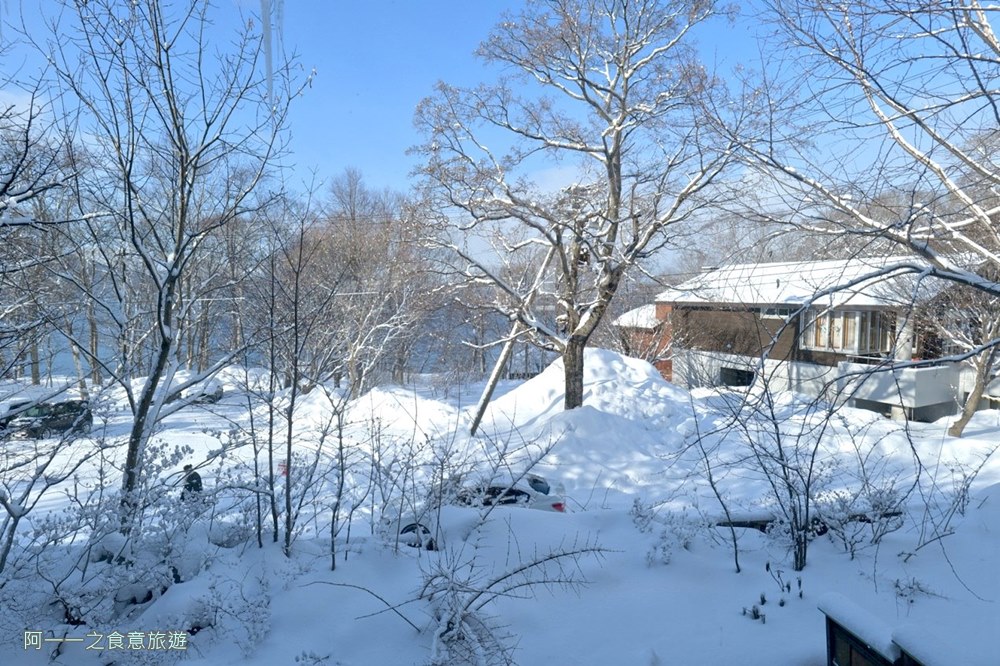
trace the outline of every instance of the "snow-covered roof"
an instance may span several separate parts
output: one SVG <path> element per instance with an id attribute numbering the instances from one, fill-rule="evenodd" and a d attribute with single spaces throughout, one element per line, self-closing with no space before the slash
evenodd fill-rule
<path id="1" fill-rule="evenodd" d="M 820 597 L 818 607 L 822 612 L 863 641 L 880 655 L 893 663 L 901 657 L 899 646 L 892 641 L 892 628 L 889 624 L 868 611 L 855 604 L 842 595 L 836 592 L 829 592 Z"/>
<path id="2" fill-rule="evenodd" d="M 656 298 L 657 302 L 692 303 L 716 303 L 758 305 L 801 305 L 814 299 L 817 293 L 841 288 L 814 301 L 818 305 L 826 307 L 893 307 L 913 302 L 915 283 L 912 272 L 905 275 L 901 271 L 885 275 L 867 277 L 896 265 L 922 263 L 912 257 L 897 256 L 872 258 L 857 257 L 844 260 L 742 264 L 708 269 L 690 280 L 661 292 Z M 919 297 L 926 297 L 928 288 L 921 284 Z"/>
<path id="3" fill-rule="evenodd" d="M 650 330 L 654 329 L 662 323 L 656 316 L 656 304 L 647 304 L 631 310 L 623 314 L 614 320 L 613 325 L 620 328 L 626 328 Z"/>
<path id="4" fill-rule="evenodd" d="M 881 656 L 895 664 L 903 651 L 926 666 L 944 666 L 952 664 L 987 664 L 993 653 L 988 639 L 983 641 L 982 630 L 993 618 L 970 618 L 966 612 L 958 612 L 948 616 L 935 618 L 934 623 L 918 622 L 908 619 L 891 623 L 856 604 L 838 592 L 828 592 L 820 597 L 818 607 L 824 614 L 865 643 Z"/>

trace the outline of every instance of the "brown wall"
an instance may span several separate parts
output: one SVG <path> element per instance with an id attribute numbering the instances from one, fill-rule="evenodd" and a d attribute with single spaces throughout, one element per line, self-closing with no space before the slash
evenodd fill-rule
<path id="1" fill-rule="evenodd" d="M 693 349 L 749 356 L 760 356 L 763 350 L 769 347 L 769 358 L 776 360 L 794 360 L 832 366 L 846 359 L 847 355 L 799 349 L 798 341 L 799 329 L 797 320 L 785 326 L 782 319 L 762 318 L 757 308 L 731 309 L 726 310 L 692 306 L 675 305 L 673 313 L 674 337 L 678 346 Z"/>
<path id="2" fill-rule="evenodd" d="M 672 381 L 672 361 L 664 356 L 669 354 L 669 349 L 672 339 L 672 328 L 670 318 L 670 312 L 671 308 L 669 304 L 657 303 L 656 314 L 661 323 L 657 328 L 651 330 L 645 329 L 622 328 L 620 333 L 623 346 L 627 353 L 631 356 L 651 361 L 667 381 Z"/>
<path id="3" fill-rule="evenodd" d="M 782 319 L 762 318 L 758 308 L 742 308 L 716 309 L 703 306 L 691 306 L 661 302 L 656 304 L 656 316 L 662 323 L 656 330 L 622 329 L 623 342 L 631 355 L 651 360 L 669 353 L 671 343 L 683 348 L 757 357 L 770 345 L 769 358 L 776 360 L 792 360 L 833 367 L 848 358 L 846 354 L 800 349 L 798 342 L 799 331 L 798 320 L 786 325 Z M 665 379 L 672 382 L 672 361 L 668 358 L 653 362 Z"/>

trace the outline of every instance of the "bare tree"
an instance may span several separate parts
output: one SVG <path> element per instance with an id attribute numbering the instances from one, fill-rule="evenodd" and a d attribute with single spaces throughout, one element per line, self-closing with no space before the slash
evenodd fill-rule
<path id="1" fill-rule="evenodd" d="M 1000 298 L 964 285 L 956 285 L 945 290 L 929 303 L 921 305 L 918 310 L 918 319 L 938 348 L 928 350 L 938 355 L 954 355 L 964 358 L 962 364 L 972 370 L 972 382 L 958 418 L 949 426 L 948 435 L 955 437 L 961 437 L 970 420 L 979 407 L 989 385 L 996 378 L 999 349 L 994 342 L 1000 338 Z"/>
<path id="2" fill-rule="evenodd" d="M 317 336 L 321 336 L 327 322 L 326 314 L 338 293 L 340 278 L 324 284 L 308 282 L 319 275 L 315 265 L 321 258 L 325 243 L 324 238 L 310 232 L 318 223 L 313 212 L 306 207 L 291 226 L 288 242 L 279 239 L 276 251 L 277 264 L 271 278 L 279 314 L 277 321 L 278 330 L 272 332 L 272 336 L 277 342 L 277 355 L 272 355 L 272 361 L 281 365 L 271 367 L 271 377 L 283 370 L 289 391 L 280 411 L 284 421 L 283 439 L 285 462 L 284 515 L 285 519 L 283 548 L 285 555 L 290 557 L 297 515 L 291 480 L 298 471 L 294 466 L 295 416 L 303 380 L 309 382 L 307 389 L 317 380 L 308 378 L 306 362 Z M 274 432 L 274 410 L 272 402 L 269 432 Z M 270 481 L 272 492 L 274 487 L 273 466 L 273 454 L 269 454 L 272 466 Z M 272 514 L 276 515 L 276 505 L 272 504 Z M 269 443 L 274 441 L 273 436 L 269 436 Z"/>
<path id="3" fill-rule="evenodd" d="M 44 238 L 54 226 L 74 220 L 72 213 L 62 217 L 36 215 L 38 200 L 65 188 L 73 179 L 73 170 L 67 165 L 63 151 L 64 135 L 57 128 L 58 118 L 45 98 L 41 80 L 24 87 L 3 75 L 0 83 L 13 99 L 0 105 L 0 289 L 2 293 L 0 315 L 0 374 L 5 375 L 20 368 L 23 354 L 29 354 L 32 379 L 36 383 L 40 382 L 39 346 L 47 330 L 31 291 L 24 288 L 24 283 L 37 278 L 52 255 Z M 0 52 L 0 61 L 8 57 L 7 48 Z"/>
<path id="4" fill-rule="evenodd" d="M 523 331 L 564 356 L 566 408 L 578 407 L 583 399 L 583 353 L 626 273 L 667 243 L 672 227 L 696 215 L 732 153 L 707 130 L 701 105 L 715 82 L 697 62 L 689 41 L 697 26 L 716 15 L 716 2 L 668 1 L 534 0 L 520 14 L 505 17 L 479 49 L 478 56 L 513 73 L 496 82 L 469 89 L 440 84 L 435 95 L 419 105 L 416 121 L 427 140 L 415 150 L 426 160 L 420 170 L 432 201 L 452 232 L 450 246 L 459 263 L 453 269 L 465 279 L 490 284 L 502 293 L 506 315 Z M 540 248 L 549 262 L 545 280 L 528 283 L 552 294 L 559 304 L 557 322 L 537 309 L 529 292 L 504 279 L 494 263 L 460 237 L 467 232 L 500 239 L 502 254 L 515 255 Z M 557 164 L 571 172 L 573 185 L 559 189 L 539 183 L 541 169 Z"/>
<path id="5" fill-rule="evenodd" d="M 348 169 L 332 181 L 326 215 L 329 244 L 329 261 L 343 275 L 342 286 L 331 313 L 340 341 L 330 348 L 342 356 L 338 360 L 348 381 L 351 397 L 355 398 L 369 388 L 379 367 L 406 361 L 395 355 L 405 349 L 405 341 L 415 333 L 415 325 L 422 316 L 433 289 L 427 255 L 419 241 L 427 237 L 426 225 L 412 206 L 399 194 L 388 190 L 376 191 L 366 185 L 359 171 Z"/>
<path id="6" fill-rule="evenodd" d="M 19 528 L 31 521 L 33 511 L 49 493 L 57 491 L 58 487 L 73 476 L 81 466 L 97 453 L 99 446 L 80 439 L 71 429 L 57 438 L 40 439 L 20 444 L 9 442 L 5 436 L 0 451 L 0 575 L 4 572 L 14 551 Z M 71 449 L 74 455 L 67 455 Z"/>
<path id="7" fill-rule="evenodd" d="M 134 516 L 145 447 L 158 418 L 162 385 L 168 385 L 179 362 L 178 351 L 198 293 L 185 292 L 184 278 L 208 238 L 260 204 L 253 196 L 281 149 L 280 133 L 293 92 L 289 89 L 290 71 L 286 65 L 274 72 L 274 86 L 261 71 L 262 38 L 249 20 L 233 26 L 236 37 L 224 52 L 210 42 L 208 26 L 219 21 L 209 5 L 197 2 L 169 5 L 149 0 L 124 5 L 108 0 L 84 3 L 65 3 L 48 24 L 54 39 L 33 41 L 55 72 L 53 84 L 75 105 L 77 129 L 89 137 L 90 162 L 88 203 L 108 215 L 111 222 L 102 229 L 113 241 L 95 247 L 107 269 L 102 278 L 112 299 L 99 305 L 116 325 L 119 342 L 116 361 L 103 363 L 103 368 L 125 389 L 133 414 L 123 475 L 122 523 L 126 531 Z M 148 354 L 142 363 L 134 362 L 144 349 Z M 132 381 L 143 378 L 137 391 Z"/>
<path id="8" fill-rule="evenodd" d="M 0 105 L 0 228 L 27 225 L 39 227 L 51 222 L 34 218 L 31 214 L 30 203 L 37 197 L 51 190 L 64 187 L 73 175 L 62 159 L 61 145 L 64 136 L 57 129 L 57 119 L 50 105 L 43 100 L 43 84 L 40 80 L 22 92 L 23 99 L 20 103 L 11 102 Z M 13 82 L 5 79 L 2 84 L 8 90 Z M 0 59 L 7 54 L 0 53 Z M 14 83 L 14 90 L 20 90 Z"/>
<path id="9" fill-rule="evenodd" d="M 771 17 L 786 48 L 769 49 L 783 61 L 765 63 L 764 73 L 750 81 L 741 103 L 759 120 L 752 133 L 748 123 L 736 133 L 748 164 L 774 176 L 765 201 L 756 207 L 762 218 L 828 234 L 856 236 L 862 245 L 887 241 L 923 259 L 898 268 L 964 284 L 994 295 L 1000 294 L 1000 286 L 993 277 L 1000 261 L 1000 235 L 992 218 L 998 211 L 994 194 L 1000 181 L 995 152 L 987 147 L 1000 119 L 996 90 L 1000 71 L 1000 43 L 992 27 L 998 9 L 973 0 L 959 3 L 930 3 L 913 0 L 881 2 L 827 3 L 814 0 L 768 0 L 766 16 Z"/>

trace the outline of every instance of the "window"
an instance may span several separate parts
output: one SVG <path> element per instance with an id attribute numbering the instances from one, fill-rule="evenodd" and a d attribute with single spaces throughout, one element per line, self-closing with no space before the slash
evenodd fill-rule
<path id="1" fill-rule="evenodd" d="M 812 347 L 811 341 L 814 339 L 816 323 L 814 311 L 810 310 L 803 315 L 803 323 L 800 335 L 800 348 L 808 348 Z"/>
<path id="2" fill-rule="evenodd" d="M 851 312 L 843 313 L 843 322 L 842 326 L 843 336 L 843 349 L 850 350 L 856 350 L 858 345 L 858 320 L 861 313 Z"/>
<path id="3" fill-rule="evenodd" d="M 834 347 L 831 341 L 831 329 L 838 336 L 842 335 L 839 323 L 832 322 L 834 317 L 828 312 L 821 314 L 816 310 L 809 310 L 806 314 L 806 324 L 803 328 L 799 344 L 803 349 L 833 349 Z M 839 319 L 840 315 L 835 315 Z"/>
<path id="4" fill-rule="evenodd" d="M 858 349 L 858 319 L 861 313 L 855 312 L 837 312 L 829 315 L 831 322 L 830 326 L 831 330 L 830 347 L 837 351 L 852 352 Z"/>
<path id="5" fill-rule="evenodd" d="M 811 310 L 810 314 L 814 324 L 812 328 L 812 334 L 808 339 L 807 347 L 821 350 L 830 348 L 830 317 L 829 313 L 821 315 Z"/>
<path id="6" fill-rule="evenodd" d="M 760 315 L 762 319 L 777 319 L 786 320 L 792 315 L 795 310 L 794 308 L 786 307 L 765 307 L 760 309 Z"/>
<path id="7" fill-rule="evenodd" d="M 882 354 L 891 350 L 895 332 L 895 317 L 893 313 L 858 311 L 825 311 L 817 309 L 809 309 L 805 315 L 800 341 L 800 348 L 807 349 L 864 354 Z"/>
<path id="8" fill-rule="evenodd" d="M 842 633 L 837 633 L 834 639 L 834 652 L 833 665 L 838 666 L 882 666 L 889 663 L 887 660 L 881 659 L 856 640 L 851 640 Z"/>
<path id="9" fill-rule="evenodd" d="M 845 313 L 838 312 L 830 314 L 830 347 L 835 350 L 842 351 L 845 349 L 844 331 L 844 321 Z M 854 341 L 850 342 L 849 347 L 854 347 Z"/>
<path id="10" fill-rule="evenodd" d="M 754 371 L 728 367 L 722 367 L 720 370 L 720 384 L 727 386 L 749 386 L 753 383 L 754 377 Z"/>
<path id="11" fill-rule="evenodd" d="M 895 317 L 893 313 L 871 312 L 862 312 L 860 320 L 860 331 L 858 352 L 864 354 L 881 354 L 891 351 L 895 332 Z"/>
<path id="12" fill-rule="evenodd" d="M 828 659 L 827 663 L 833 666 L 893 666 L 894 662 L 883 656 L 852 633 L 828 617 L 827 622 L 827 645 Z"/>

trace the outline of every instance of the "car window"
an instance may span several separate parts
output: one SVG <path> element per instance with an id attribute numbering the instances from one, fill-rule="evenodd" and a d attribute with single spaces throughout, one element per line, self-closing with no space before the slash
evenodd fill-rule
<path id="1" fill-rule="evenodd" d="M 550 493 L 550 485 L 545 479 L 535 476 L 529 476 L 527 479 L 529 486 L 536 492 L 547 495 Z"/>
<path id="2" fill-rule="evenodd" d="M 493 486 L 489 488 L 488 497 L 494 500 L 495 504 L 503 505 L 522 504 L 527 504 L 530 499 L 530 495 L 524 491 L 518 489 Z"/>

